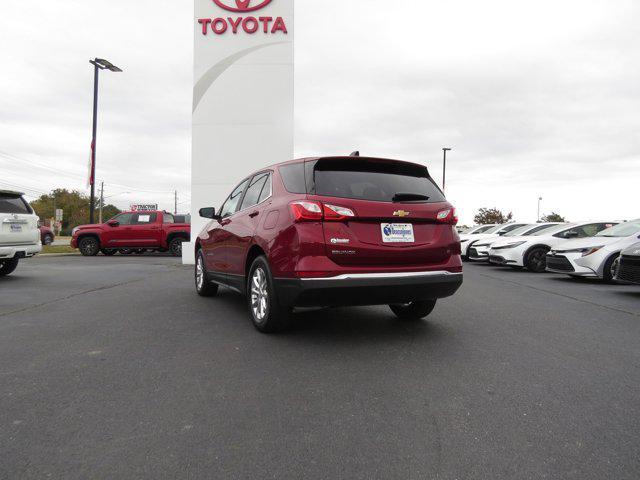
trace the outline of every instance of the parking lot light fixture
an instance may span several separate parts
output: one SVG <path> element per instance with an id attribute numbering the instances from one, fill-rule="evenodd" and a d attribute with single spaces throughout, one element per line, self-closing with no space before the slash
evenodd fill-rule
<path id="1" fill-rule="evenodd" d="M 91 164 L 89 181 L 91 190 L 90 197 L 90 223 L 94 224 L 95 194 L 95 180 L 96 147 L 97 125 L 98 93 L 99 70 L 109 70 L 113 72 L 122 72 L 122 70 L 107 60 L 99 58 L 89 61 L 94 67 L 94 87 L 93 110 L 92 136 L 91 151 Z"/>
<path id="2" fill-rule="evenodd" d="M 443 149 L 442 147 L 443 153 L 443 174 L 442 187 L 443 193 L 445 189 L 446 171 L 446 157 L 447 151 L 451 151 L 451 148 L 444 147 Z"/>
<path id="3" fill-rule="evenodd" d="M 544 198 L 540 197 L 538 199 L 538 209 L 537 218 L 537 222 L 540 222 L 540 204 L 543 199 Z"/>

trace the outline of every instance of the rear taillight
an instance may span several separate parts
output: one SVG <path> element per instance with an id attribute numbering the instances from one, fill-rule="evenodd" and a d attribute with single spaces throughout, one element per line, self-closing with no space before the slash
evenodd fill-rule
<path id="1" fill-rule="evenodd" d="M 347 220 L 351 218 L 356 217 L 354 211 L 348 208 L 344 207 L 327 204 L 323 204 L 324 221 L 338 221 Z"/>
<path id="2" fill-rule="evenodd" d="M 290 203 L 291 208 L 294 216 L 294 221 L 298 222 L 305 221 L 321 221 L 323 217 L 322 206 L 319 202 L 301 201 L 295 201 Z"/>
<path id="3" fill-rule="evenodd" d="M 453 225 L 457 225 L 458 219 L 455 209 L 456 208 L 452 208 L 440 211 L 437 215 L 436 220 L 441 223 Z"/>
<path id="4" fill-rule="evenodd" d="M 343 221 L 355 217 L 354 211 L 349 208 L 312 201 L 295 201 L 290 203 L 291 208 L 294 216 L 294 221 L 298 222 L 309 221 Z"/>

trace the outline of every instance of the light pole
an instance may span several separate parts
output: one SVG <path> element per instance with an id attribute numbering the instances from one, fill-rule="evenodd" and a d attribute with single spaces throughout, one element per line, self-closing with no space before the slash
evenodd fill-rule
<path id="1" fill-rule="evenodd" d="M 540 197 L 538 199 L 538 206 L 537 221 L 540 222 L 540 204 L 543 199 L 544 198 Z"/>
<path id="2" fill-rule="evenodd" d="M 446 157 L 447 151 L 451 151 L 451 148 L 445 148 L 442 148 L 443 152 L 443 172 L 442 187 L 443 193 L 445 189 L 446 171 Z"/>
<path id="3" fill-rule="evenodd" d="M 105 59 L 95 58 L 94 60 L 90 60 L 90 63 L 94 65 L 94 87 L 93 110 L 92 138 L 91 149 L 91 161 L 90 178 L 89 180 L 91 189 L 90 200 L 90 223 L 94 223 L 95 193 L 95 171 L 96 149 L 97 120 L 98 98 L 98 89 L 99 71 L 106 69 L 115 72 L 122 72 L 122 70 Z"/>

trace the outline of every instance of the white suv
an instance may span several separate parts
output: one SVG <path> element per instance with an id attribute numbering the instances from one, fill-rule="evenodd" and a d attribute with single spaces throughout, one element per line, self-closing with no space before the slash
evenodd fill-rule
<path id="1" fill-rule="evenodd" d="M 30 206 L 24 199 L 22 193 L 8 190 L 0 190 L 0 276 L 8 275 L 16 269 L 19 259 L 30 257 L 40 252 L 42 248 L 40 233 L 38 226 L 38 217 Z"/>

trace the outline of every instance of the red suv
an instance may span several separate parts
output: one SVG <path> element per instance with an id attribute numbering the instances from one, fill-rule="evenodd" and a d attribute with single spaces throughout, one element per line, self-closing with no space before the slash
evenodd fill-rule
<path id="1" fill-rule="evenodd" d="M 432 312 L 437 299 L 453 295 L 462 283 L 462 268 L 455 210 L 422 165 L 395 160 L 349 156 L 300 159 L 268 167 L 244 179 L 230 194 L 218 212 L 213 208 L 202 208 L 199 215 L 210 220 L 198 236 L 195 247 L 196 262 L 195 275 L 196 291 L 203 296 L 214 296 L 220 284 L 246 294 L 250 315 L 256 328 L 265 333 L 286 328 L 293 307 L 365 305 L 387 304 L 398 317 L 405 319 L 420 319 Z"/>

